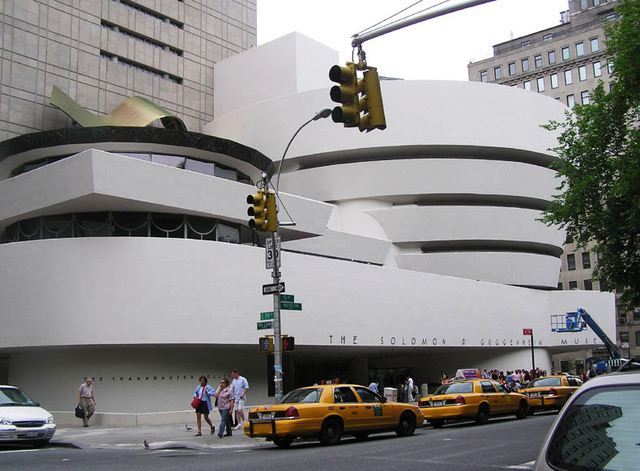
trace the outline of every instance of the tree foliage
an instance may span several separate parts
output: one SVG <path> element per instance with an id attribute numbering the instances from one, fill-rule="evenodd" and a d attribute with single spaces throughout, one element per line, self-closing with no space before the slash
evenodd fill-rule
<path id="1" fill-rule="evenodd" d="M 602 83 L 592 92 L 588 105 L 576 105 L 563 122 L 552 122 L 545 127 L 550 130 L 559 130 L 558 146 L 554 150 L 560 158 L 555 166 L 561 181 L 558 192 L 542 219 L 549 224 L 558 224 L 566 230 L 568 237 L 583 246 L 590 242 L 595 243 L 592 250 L 598 254 L 598 262 L 593 274 L 603 285 L 622 293 L 622 302 L 629 308 L 640 306 L 640 86 L 640 0 L 621 0 L 617 10 L 620 18 L 606 27 L 609 38 L 606 43 L 609 55 L 613 58 L 613 72 L 609 92 Z"/>

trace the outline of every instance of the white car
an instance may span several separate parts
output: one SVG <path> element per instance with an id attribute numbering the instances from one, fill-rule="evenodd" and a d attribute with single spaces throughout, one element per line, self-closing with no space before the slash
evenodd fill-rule
<path id="1" fill-rule="evenodd" d="M 625 470 L 639 469 L 640 457 L 640 368 L 640 362 L 630 361 L 617 372 L 596 377 L 585 382 L 569 399 L 550 428 L 537 458 L 534 470 L 540 471 L 555 470 L 587 471 L 594 470 Z"/>
<path id="2" fill-rule="evenodd" d="M 28 395 L 15 386 L 0 385 L 0 443 L 11 442 L 24 442 L 31 443 L 37 446 L 45 446 L 55 434 L 56 427 L 53 415 L 31 399 Z"/>

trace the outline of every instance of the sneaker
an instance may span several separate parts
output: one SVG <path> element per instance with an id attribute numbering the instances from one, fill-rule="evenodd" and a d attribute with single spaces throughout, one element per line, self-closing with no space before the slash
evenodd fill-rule
<path id="1" fill-rule="evenodd" d="M 233 428 L 236 430 L 241 430 L 239 429 L 243 428 L 243 426 L 244 422 L 240 422 L 242 423 L 237 423 L 239 424 L 235 427 Z"/>

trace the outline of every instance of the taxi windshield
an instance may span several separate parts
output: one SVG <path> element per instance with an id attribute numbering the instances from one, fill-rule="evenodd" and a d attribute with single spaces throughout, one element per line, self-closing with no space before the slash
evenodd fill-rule
<path id="1" fill-rule="evenodd" d="M 290 392 L 282 399 L 282 403 L 318 403 L 322 393 L 322 388 L 307 388 L 303 389 L 298 389 Z"/>
<path id="2" fill-rule="evenodd" d="M 562 386 L 561 378 L 554 378 L 548 377 L 550 378 L 541 378 L 535 379 L 529 383 L 528 388 L 536 387 L 549 387 Z"/>
<path id="3" fill-rule="evenodd" d="M 434 395 L 450 394 L 467 393 L 473 393 L 474 388 L 472 382 L 463 382 L 459 383 L 453 383 L 442 385 L 435 391 Z"/>
<path id="4" fill-rule="evenodd" d="M 32 399 L 19 389 L 11 388 L 0 388 L 0 406 L 36 406 L 36 403 Z"/>

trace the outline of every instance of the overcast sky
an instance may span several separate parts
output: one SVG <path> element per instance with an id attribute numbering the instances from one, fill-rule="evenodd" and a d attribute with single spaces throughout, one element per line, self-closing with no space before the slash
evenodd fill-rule
<path id="1" fill-rule="evenodd" d="M 428 20 L 365 42 L 363 46 L 369 66 L 376 66 L 380 75 L 407 79 L 456 80 L 468 80 L 467 64 L 471 61 L 476 61 L 492 57 L 493 45 L 560 24 L 560 12 L 568 9 L 568 0 L 496 0 L 491 2 Z M 339 51 L 341 64 L 351 59 L 351 36 L 364 30 L 418 1 L 416 0 L 257 0 L 258 16 L 258 45 L 296 31 Z M 397 18 L 414 13 L 443 2 L 457 0 L 423 0 Z"/>

